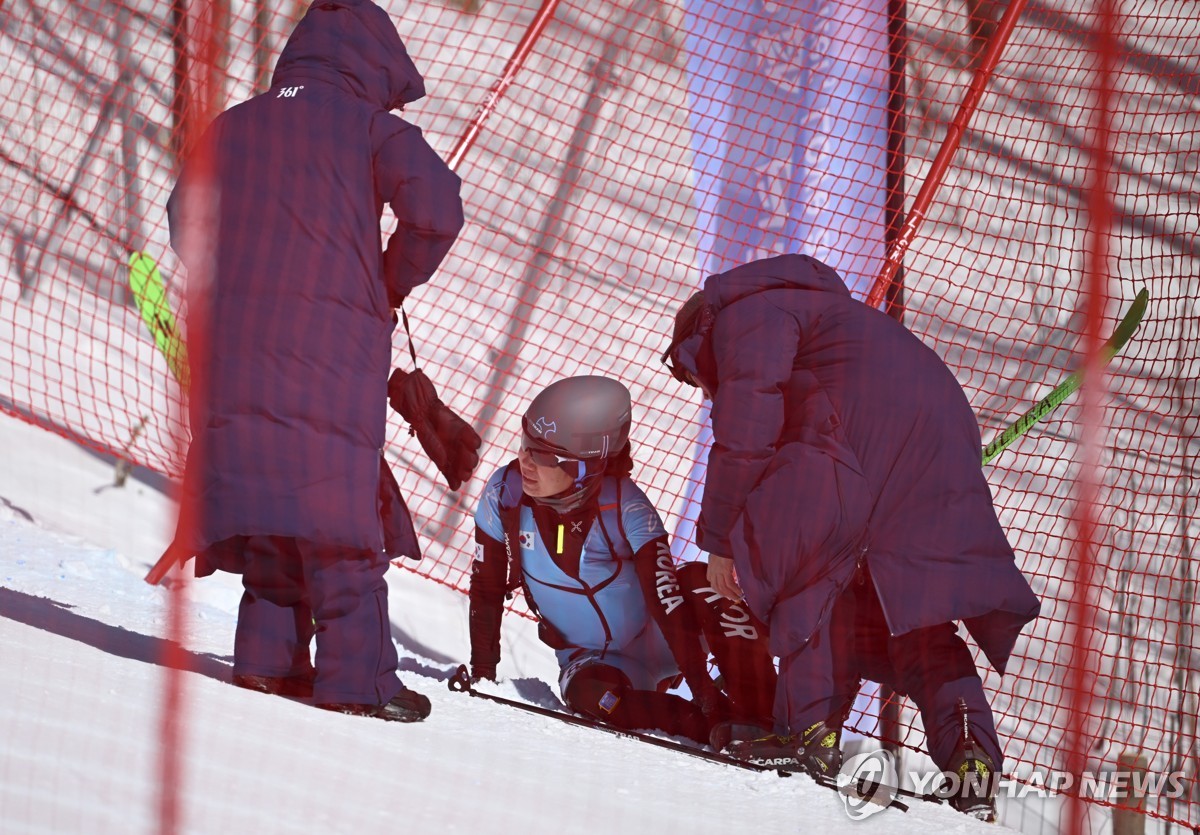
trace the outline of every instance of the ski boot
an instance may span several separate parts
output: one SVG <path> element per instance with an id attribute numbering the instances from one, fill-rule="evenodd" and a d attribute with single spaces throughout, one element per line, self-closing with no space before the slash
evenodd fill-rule
<path id="1" fill-rule="evenodd" d="M 958 811 L 985 822 L 996 822 L 996 807 L 995 800 L 1001 776 L 993 760 L 979 745 L 970 731 L 967 708 L 965 702 L 960 701 L 959 708 L 961 717 L 962 737 L 951 763 L 951 767 L 944 772 L 946 780 L 953 792 L 948 799 L 951 806 Z"/>
<path id="2" fill-rule="evenodd" d="M 772 722 L 764 720 L 736 719 L 731 719 L 715 723 L 712 727 L 709 737 L 709 744 L 714 751 L 725 754 L 731 743 L 737 741 L 746 741 L 761 738 L 772 734 Z"/>
<path id="3" fill-rule="evenodd" d="M 824 722 L 818 722 L 799 734 L 784 736 L 771 734 L 755 739 L 732 740 L 724 750 L 729 756 L 766 767 L 788 772 L 806 772 L 818 778 L 835 778 L 841 767 L 843 757 L 840 748 L 840 728 L 832 728 Z"/>

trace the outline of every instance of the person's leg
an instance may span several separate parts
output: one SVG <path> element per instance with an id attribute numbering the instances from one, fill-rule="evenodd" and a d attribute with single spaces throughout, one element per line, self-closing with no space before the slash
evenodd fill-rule
<path id="1" fill-rule="evenodd" d="M 385 705 L 403 689 L 397 674 L 398 658 L 390 633 L 385 575 L 388 563 L 384 557 L 367 552 L 354 552 L 341 547 L 299 542 L 312 608 L 316 623 L 316 678 L 314 684 L 314 700 L 320 704 L 357 705 Z"/>
<path id="2" fill-rule="evenodd" d="M 911 697 L 921 712 L 931 758 L 941 768 L 948 768 L 964 736 L 962 710 L 965 705 L 969 732 L 992 759 L 997 768 L 1002 767 L 1003 759 L 990 706 L 969 650 L 953 624 L 944 624 L 891 637 L 890 654 L 897 676 L 897 688 Z"/>
<path id="3" fill-rule="evenodd" d="M 1003 765 L 1003 757 L 991 709 L 969 650 L 953 624 L 944 624 L 892 637 L 890 650 L 900 689 L 906 692 L 918 706 L 925 729 L 930 756 L 942 771 L 952 775 L 950 802 L 955 808 L 986 820 L 995 819 L 994 799 Z"/>
<path id="4" fill-rule="evenodd" d="M 755 618 L 746 607 L 735 604 L 718 594 L 708 585 L 705 564 L 695 562 L 683 565 L 676 571 L 679 583 L 699 623 L 707 645 L 715 661 L 725 691 L 734 709 L 734 720 L 770 727 L 778 678 L 774 662 L 768 648 L 767 627 Z"/>
<path id="5" fill-rule="evenodd" d="M 896 678 L 889 656 L 890 634 L 868 567 L 861 567 L 848 590 L 853 594 L 854 608 L 852 655 L 859 679 L 877 683 L 886 683 L 893 687 Z M 876 688 L 864 689 L 860 680 L 856 695 L 846 711 L 848 719 L 853 715 L 853 722 L 868 733 L 864 735 L 851 731 L 843 735 L 843 751 L 857 753 L 875 746 L 869 739 L 872 721 L 878 722 L 879 708 Z"/>
<path id="6" fill-rule="evenodd" d="M 621 669 L 598 661 L 592 661 L 575 667 L 562 679 L 562 693 L 567 705 L 573 710 L 623 730 L 658 730 L 673 736 L 682 736 L 703 744 L 707 744 L 709 728 L 707 720 L 693 703 L 677 695 L 633 688 L 629 678 Z"/>
<path id="7" fill-rule="evenodd" d="M 245 563 L 242 580 L 244 586 L 235 634 L 233 674 L 237 683 L 271 692 L 280 692 L 269 687 L 272 680 L 290 680 L 296 685 L 286 694 L 301 695 L 310 685 L 314 672 L 310 659 L 310 645 L 314 632 L 311 609 L 308 603 L 300 558 L 291 540 L 285 538 L 259 536 L 245 538 L 243 544 Z M 253 686 L 261 681 L 264 686 Z"/>
<path id="8" fill-rule="evenodd" d="M 774 713 L 775 733 L 755 738 L 734 738 L 724 746 L 725 752 L 737 758 L 785 771 L 804 771 L 821 776 L 834 776 L 841 768 L 841 727 L 857 686 L 844 684 L 843 660 L 832 638 L 833 630 L 827 622 L 802 648 L 781 658 Z"/>
<path id="9" fill-rule="evenodd" d="M 861 682 L 856 658 L 859 602 L 853 586 L 841 593 L 833 607 L 830 616 L 802 648 L 780 659 L 779 678 L 774 711 L 777 733 L 788 735 L 802 734 L 818 723 L 824 723 L 831 729 L 839 731 L 856 696 Z"/>
<path id="10" fill-rule="evenodd" d="M 841 728 L 858 689 L 859 681 L 854 660 L 854 630 L 855 602 L 851 593 L 843 592 L 834 603 L 830 615 L 802 647 L 781 657 L 774 715 L 776 733 L 756 739 L 732 741 L 725 750 L 733 756 L 783 770 L 808 772 L 825 777 L 836 775 L 841 766 Z M 787 634 L 786 625 L 773 616 L 771 627 Z"/>

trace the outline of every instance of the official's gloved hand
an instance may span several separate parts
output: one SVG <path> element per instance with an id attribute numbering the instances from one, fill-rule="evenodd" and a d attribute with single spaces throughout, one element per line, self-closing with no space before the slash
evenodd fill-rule
<path id="1" fill-rule="evenodd" d="M 456 490 L 470 478 L 480 459 L 478 452 L 483 442 L 474 429 L 441 402 L 432 383 L 421 370 L 409 373 L 398 368 L 393 371 L 388 383 L 389 404 L 410 424 L 410 432 L 415 435 L 428 456 L 445 478 L 449 489 Z"/>

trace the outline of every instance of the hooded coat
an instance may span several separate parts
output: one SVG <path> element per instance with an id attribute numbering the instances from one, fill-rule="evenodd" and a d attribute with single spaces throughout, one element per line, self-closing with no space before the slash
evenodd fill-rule
<path id="1" fill-rule="evenodd" d="M 713 436 L 698 527 L 698 545 L 708 552 L 734 557 L 739 581 L 753 612 L 771 624 L 773 651 L 783 657 L 800 649 L 829 614 L 834 599 L 864 564 L 874 582 L 891 635 L 961 619 L 995 668 L 1002 673 L 1021 628 L 1038 614 L 1039 602 L 1016 565 L 1014 555 L 994 511 L 990 489 L 981 469 L 981 438 L 972 408 L 955 377 L 938 355 L 894 319 L 854 299 L 834 269 L 808 256 L 786 255 L 750 263 L 709 278 L 703 290 L 711 316 L 679 349 L 678 360 L 713 392 Z"/>
<path id="2" fill-rule="evenodd" d="M 270 90 L 226 111 L 213 122 L 182 172 L 168 203 L 172 245 L 190 270 L 211 274 L 206 287 L 189 286 L 189 319 L 203 324 L 195 342 L 190 407 L 191 436 L 177 548 L 193 554 L 235 536 L 276 535 L 392 555 L 420 556 L 412 524 L 383 455 L 395 308 L 413 288 L 426 282 L 446 256 L 463 223 L 459 179 L 425 141 L 419 129 L 389 111 L 425 96 L 424 84 L 387 13 L 367 0 L 317 0 L 299 22 L 279 57 Z M 217 546 L 198 564 L 198 573 L 239 569 L 239 556 Z M 383 248 L 381 221 L 383 204 L 389 205 L 399 224 Z"/>

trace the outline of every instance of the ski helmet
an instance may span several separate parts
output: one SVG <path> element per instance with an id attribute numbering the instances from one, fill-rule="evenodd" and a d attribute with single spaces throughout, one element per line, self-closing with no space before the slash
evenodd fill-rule
<path id="1" fill-rule="evenodd" d="M 610 458 L 621 454 L 628 448 L 631 423 L 631 397 L 627 388 L 616 380 L 600 376 L 578 376 L 556 381 L 534 398 L 522 419 L 522 446 L 538 465 L 559 467 L 573 477 L 573 487 L 559 495 L 534 500 L 564 514 L 573 512 L 592 499 L 598 492 Z"/>
<path id="2" fill-rule="evenodd" d="M 532 452 L 545 452 L 561 458 L 583 460 L 607 458 L 620 452 L 629 440 L 631 424 L 631 394 L 624 385 L 613 379 L 601 376 L 578 376 L 559 380 L 544 389 L 533 399 L 522 420 L 525 447 Z"/>

